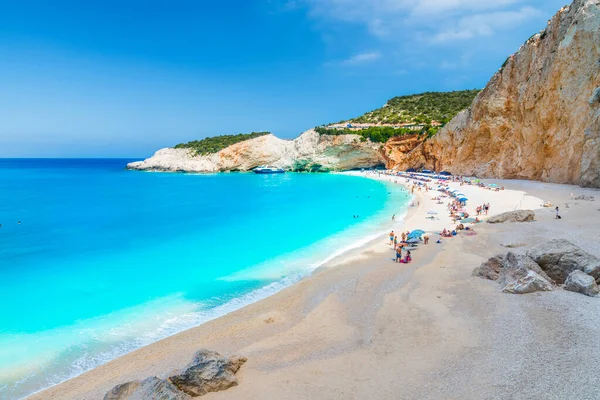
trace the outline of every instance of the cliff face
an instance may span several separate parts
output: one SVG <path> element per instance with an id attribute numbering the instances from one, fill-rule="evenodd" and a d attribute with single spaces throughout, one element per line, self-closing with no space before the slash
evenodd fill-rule
<path id="1" fill-rule="evenodd" d="M 509 57 L 503 68 L 494 75 L 484 90 L 477 96 L 469 110 L 463 111 L 435 136 L 399 159 L 394 168 L 402 169 L 411 167 L 450 171 L 457 174 L 504 178 L 519 178 L 600 187 L 600 0 L 575 0 L 571 5 L 560 10 L 550 21 L 546 29 L 530 38 L 517 53 Z"/>
<path id="2" fill-rule="evenodd" d="M 384 146 L 383 151 L 387 161 L 386 166 L 390 169 L 396 165 L 406 163 L 411 152 L 418 147 L 424 142 L 424 136 L 420 136 L 416 133 L 411 135 L 406 135 L 397 137 L 393 137 L 386 142 Z"/>
<path id="3" fill-rule="evenodd" d="M 240 171 L 248 171 L 260 165 L 267 164 L 291 170 L 311 171 L 344 170 L 356 168 L 366 168 L 384 164 L 385 160 L 379 149 L 381 145 L 369 142 L 361 142 L 359 135 L 346 135 L 334 136 L 320 135 L 311 129 L 293 140 L 283 140 L 271 135 L 262 136 L 257 138 L 234 144 L 214 154 L 203 156 L 196 156 L 190 149 L 178 149 L 168 148 L 157 151 L 153 156 L 143 161 L 128 164 L 128 169 L 163 171 L 204 172 Z"/>

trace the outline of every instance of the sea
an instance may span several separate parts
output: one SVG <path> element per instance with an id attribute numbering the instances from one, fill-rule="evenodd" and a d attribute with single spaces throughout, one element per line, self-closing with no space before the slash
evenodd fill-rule
<path id="1" fill-rule="evenodd" d="M 388 231 L 393 213 L 399 219 L 411 196 L 398 185 L 344 174 L 313 174 L 289 173 L 273 175 L 246 173 L 196 174 L 127 171 L 128 159 L 0 159 L 0 399 L 18 399 L 66 380 L 138 348 L 220 316 L 275 293 L 306 276 L 331 259 Z"/>

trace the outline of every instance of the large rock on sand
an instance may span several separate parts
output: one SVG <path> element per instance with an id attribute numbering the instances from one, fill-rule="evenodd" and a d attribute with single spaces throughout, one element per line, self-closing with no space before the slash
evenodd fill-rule
<path id="1" fill-rule="evenodd" d="M 223 357 L 218 353 L 207 350 L 201 350 L 196 353 L 193 360 L 183 371 L 172 376 L 169 379 L 177 388 L 193 397 L 204 395 L 209 392 L 214 392 L 225 390 L 238 384 L 235 374 L 248 359 L 241 357 L 233 357 L 229 358 Z"/>
<path id="2" fill-rule="evenodd" d="M 564 283 L 571 272 L 578 270 L 590 275 L 598 282 L 600 282 L 600 259 L 588 253 L 566 240 L 562 239 L 557 239 L 541 243 L 533 247 L 527 253 L 547 274 L 552 279 L 558 283 Z"/>
<path id="3" fill-rule="evenodd" d="M 527 256 L 509 252 L 503 260 L 503 267 L 500 274 L 499 283 L 503 286 L 502 291 L 507 293 L 520 294 L 530 293 L 538 291 L 552 291 L 554 288 L 551 280 L 534 260 Z"/>
<path id="4" fill-rule="evenodd" d="M 599 294 L 600 290 L 593 277 L 579 270 L 575 270 L 569 274 L 565 282 L 564 289 L 570 291 L 580 293 L 589 296 L 596 296 Z"/>
<path id="5" fill-rule="evenodd" d="M 170 381 L 157 378 L 158 377 L 150 377 L 142 381 L 139 380 L 117 385 L 104 396 L 104 400 L 187 400 L 191 399 L 188 395 L 178 390 Z"/>
<path id="6" fill-rule="evenodd" d="M 533 271 L 551 284 L 555 283 L 553 281 L 533 259 L 526 255 L 518 254 L 509 251 L 503 258 L 503 268 L 501 271 L 499 280 L 501 284 L 505 285 L 512 281 L 525 277 L 528 273 L 528 271 Z"/>
<path id="7" fill-rule="evenodd" d="M 496 223 L 515 222 L 528 222 L 533 221 L 535 217 L 535 213 L 530 210 L 517 210 L 513 211 L 504 213 L 488 218 L 486 222 L 494 224 Z"/>
<path id="8" fill-rule="evenodd" d="M 474 269 L 472 275 L 485 279 L 492 280 L 497 280 L 500 276 L 503 266 L 505 255 L 498 255 L 491 258 L 484 262 L 478 267 Z"/>
<path id="9" fill-rule="evenodd" d="M 538 291 L 550 291 L 554 289 L 553 282 L 545 273 L 538 264 L 528 256 L 516 254 L 511 252 L 505 255 L 499 255 L 492 257 L 478 267 L 473 272 L 473 276 L 478 276 L 485 279 L 497 280 L 502 287 L 502 291 L 508 293 L 521 294 L 530 293 Z"/>
<path id="10" fill-rule="evenodd" d="M 535 272 L 531 270 L 526 272 L 526 275 L 514 280 L 510 280 L 507 285 L 501 290 L 506 293 L 520 294 L 524 294 L 531 293 L 539 291 L 552 291 L 553 287 L 552 284 Z"/>

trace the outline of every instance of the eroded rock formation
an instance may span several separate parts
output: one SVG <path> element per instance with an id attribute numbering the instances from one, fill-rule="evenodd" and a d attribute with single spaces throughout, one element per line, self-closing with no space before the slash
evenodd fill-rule
<path id="1" fill-rule="evenodd" d="M 410 152 L 396 165 L 397 169 L 424 167 L 437 170 L 448 170 L 456 174 L 501 178 L 517 178 L 600 187 L 600 0 L 575 0 L 571 5 L 563 8 L 550 20 L 546 29 L 530 38 L 517 53 L 509 57 L 503 66 L 492 78 L 484 90 L 477 96 L 469 110 L 463 111 L 435 136 Z"/>
<path id="2" fill-rule="evenodd" d="M 243 357 L 236 356 L 228 358 L 222 356 L 217 352 L 201 349 L 195 355 L 193 361 L 180 371 L 176 371 L 167 379 L 161 379 L 157 377 L 150 377 L 143 380 L 130 381 L 116 386 L 104 395 L 104 400 L 188 400 L 194 397 L 202 396 L 210 392 L 223 391 L 239 384 L 235 375 L 247 359 Z"/>
<path id="3" fill-rule="evenodd" d="M 385 164 L 386 160 L 382 154 L 381 144 L 368 141 L 362 142 L 360 135 L 342 135 L 336 136 L 320 135 L 312 129 L 305 132 L 294 140 L 284 140 L 271 135 L 263 136 L 232 145 L 214 154 L 202 156 L 195 155 L 192 150 L 168 148 L 157 151 L 154 156 L 140 162 L 135 162 L 128 165 L 128 169 L 165 171 L 202 172 L 242 171 L 248 171 L 260 165 L 268 164 L 289 170 L 300 171 L 350 170 L 356 168 L 367 168 Z"/>

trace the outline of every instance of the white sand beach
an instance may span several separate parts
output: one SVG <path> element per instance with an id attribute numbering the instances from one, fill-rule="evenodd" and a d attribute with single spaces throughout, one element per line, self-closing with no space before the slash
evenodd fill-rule
<path id="1" fill-rule="evenodd" d="M 249 359 L 238 373 L 239 385 L 226 391 L 205 395 L 209 399 L 521 399 L 596 399 L 600 390 L 600 361 L 596 349 L 600 348 L 600 300 L 560 289 L 523 295 L 501 293 L 498 283 L 471 276 L 472 270 L 489 257 L 509 250 L 522 253 L 533 245 L 551 238 L 565 238 L 600 258 L 600 202 L 571 199 L 571 193 L 600 197 L 600 191 L 572 186 L 522 181 L 489 180 L 507 189 L 496 191 L 453 183 L 449 185 L 461 190 L 469 200 L 467 208 L 473 217 L 476 205 L 491 203 L 490 216 L 517 209 L 535 209 L 536 217 L 532 223 L 473 224 L 476 235 L 468 236 L 462 232 L 437 244 L 436 232 L 456 226 L 449 219 L 446 205 L 434 202 L 435 192 L 415 191 L 417 206 L 410 209 L 404 220 L 390 221 L 390 229 L 400 232 L 419 228 L 428 232 L 430 243 L 416 247 L 411 264 L 392 263 L 393 253 L 386 236 L 333 260 L 302 281 L 268 298 L 197 327 L 142 348 L 59 385 L 33 395 L 30 399 L 100 399 L 116 384 L 150 376 L 167 377 L 172 370 L 185 366 L 197 350 L 205 348 L 227 355 L 243 355 Z M 562 220 L 555 219 L 553 209 L 540 207 L 545 200 L 561 207 Z M 405 184 L 405 179 L 371 175 L 377 179 L 386 179 Z M 431 210 L 437 211 L 439 220 L 427 219 Z M 517 246 L 511 250 L 501 245 Z"/>

